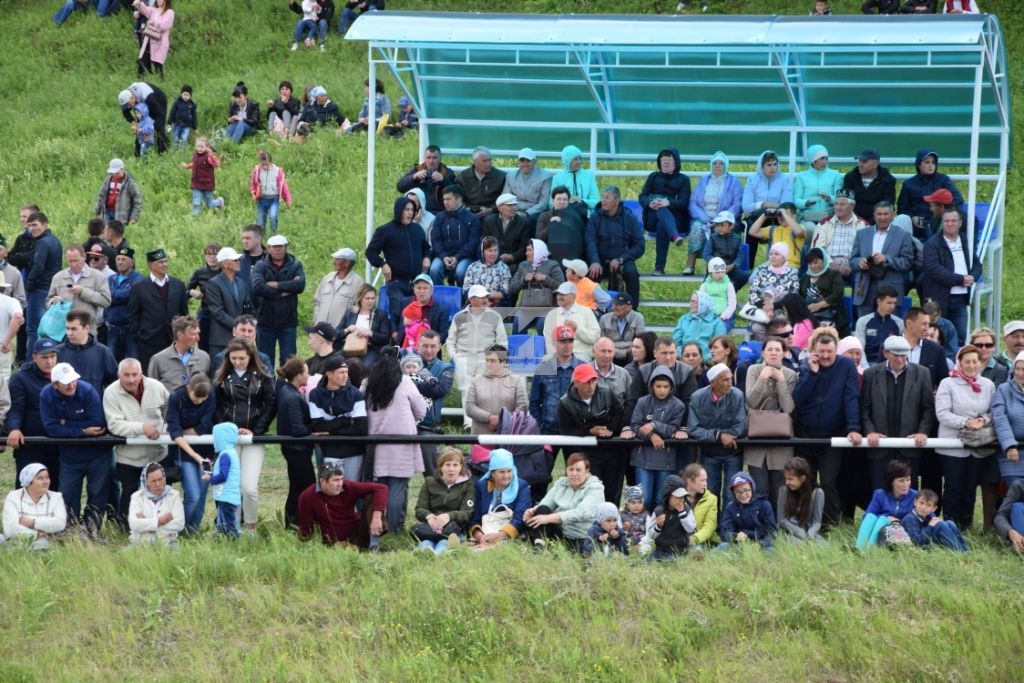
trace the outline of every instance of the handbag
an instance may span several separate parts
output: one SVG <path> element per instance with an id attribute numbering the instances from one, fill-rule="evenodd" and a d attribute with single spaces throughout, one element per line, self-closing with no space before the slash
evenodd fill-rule
<path id="1" fill-rule="evenodd" d="M 908 533 L 901 523 L 894 522 L 886 526 L 882 530 L 881 537 L 878 544 L 882 547 L 888 547 L 904 545 L 912 545 L 912 541 Z"/>
<path id="2" fill-rule="evenodd" d="M 368 349 L 369 338 L 354 333 L 346 336 L 343 348 L 343 352 L 346 357 L 362 357 L 367 355 Z"/>
<path id="3" fill-rule="evenodd" d="M 501 531 L 504 526 L 510 524 L 513 516 L 513 510 L 508 506 L 503 504 L 496 507 L 488 513 L 483 515 L 481 526 L 482 530 L 485 535 Z"/>
<path id="4" fill-rule="evenodd" d="M 551 308 L 552 304 L 552 295 L 551 290 L 545 287 L 538 286 L 530 284 L 522 293 L 520 305 L 522 307 Z"/>
<path id="5" fill-rule="evenodd" d="M 789 414 L 782 411 L 766 410 L 762 407 L 771 398 L 766 396 L 762 401 L 760 408 L 748 410 L 747 417 L 747 433 L 748 437 L 765 438 L 793 438 L 792 418 Z"/>
<path id="6" fill-rule="evenodd" d="M 152 40 L 157 41 L 161 40 L 164 32 L 162 29 L 151 22 L 147 22 L 144 26 L 142 32 L 144 36 Z"/>
<path id="7" fill-rule="evenodd" d="M 990 423 L 977 430 L 960 429 L 958 437 L 963 444 L 965 448 L 994 448 L 997 441 L 993 423 L 989 422 Z"/>
<path id="8" fill-rule="evenodd" d="M 771 321 L 764 310 L 751 303 L 747 303 L 739 310 L 738 316 L 749 321 L 767 325 Z"/>

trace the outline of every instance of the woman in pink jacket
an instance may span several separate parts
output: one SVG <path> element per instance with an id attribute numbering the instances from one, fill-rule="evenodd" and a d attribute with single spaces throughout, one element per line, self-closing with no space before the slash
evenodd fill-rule
<path id="1" fill-rule="evenodd" d="M 270 234 L 276 234 L 278 230 L 278 217 L 281 200 L 290 208 L 292 204 L 292 197 L 283 170 L 274 164 L 270 153 L 261 150 L 258 154 L 258 164 L 254 167 L 250 180 L 250 192 L 257 205 L 257 217 L 256 221 L 266 232 L 268 215 L 270 222 Z"/>
<path id="2" fill-rule="evenodd" d="M 418 434 L 417 423 L 426 415 L 426 402 L 411 378 L 403 374 L 400 366 L 397 347 L 389 346 L 382 350 L 380 357 L 370 370 L 361 387 L 365 399 L 370 435 L 414 435 Z M 419 443 L 394 443 L 374 445 L 373 477 L 376 481 L 388 486 L 387 522 L 389 531 L 396 534 L 403 528 L 407 506 L 408 483 L 413 474 L 423 472 L 423 460 Z"/>
<path id="3" fill-rule="evenodd" d="M 174 23 L 175 13 L 171 8 L 173 0 L 156 0 L 155 6 L 151 7 L 146 5 L 142 0 L 136 0 L 133 4 L 138 13 L 144 17 L 146 22 L 142 37 L 141 47 L 138 58 L 138 74 L 141 78 L 145 72 L 151 73 L 155 70 L 157 74 L 163 77 L 163 67 L 169 51 L 170 43 L 169 38 L 171 29 Z M 159 38 L 154 38 L 151 34 L 159 33 Z"/>

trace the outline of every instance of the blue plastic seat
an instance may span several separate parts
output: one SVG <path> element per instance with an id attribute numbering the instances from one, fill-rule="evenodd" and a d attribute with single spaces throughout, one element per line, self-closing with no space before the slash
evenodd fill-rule
<path id="1" fill-rule="evenodd" d="M 434 300 L 439 303 L 447 309 L 449 313 L 449 322 L 459 310 L 463 308 L 462 299 L 462 291 L 461 287 L 438 285 L 434 287 Z"/>
<path id="2" fill-rule="evenodd" d="M 524 374 L 532 374 L 545 355 L 545 340 L 542 335 L 526 334 L 517 334 L 508 336 L 509 352 L 508 362 L 510 369 L 514 372 Z"/>

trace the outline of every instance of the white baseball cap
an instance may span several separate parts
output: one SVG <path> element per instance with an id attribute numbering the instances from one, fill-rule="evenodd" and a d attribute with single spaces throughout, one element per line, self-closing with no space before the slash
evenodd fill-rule
<path id="1" fill-rule="evenodd" d="M 536 159 L 536 153 L 530 147 L 525 147 L 520 150 L 518 154 L 517 159 L 527 159 L 533 161 Z"/>
<path id="2" fill-rule="evenodd" d="M 289 244 L 288 240 L 285 236 L 281 235 L 274 235 L 268 240 L 267 245 L 271 247 L 276 246 L 285 246 Z"/>
<path id="3" fill-rule="evenodd" d="M 122 159 L 118 158 L 112 158 L 108 166 L 107 173 L 111 175 L 118 173 L 125 168 L 125 163 Z"/>
<path id="4" fill-rule="evenodd" d="M 569 282 L 564 282 L 554 291 L 558 294 L 562 294 L 565 295 L 570 294 L 577 295 L 577 288 L 573 283 Z"/>
<path id="5" fill-rule="evenodd" d="M 352 261 L 357 261 L 357 254 L 353 249 L 349 248 L 342 248 L 332 254 L 332 257 L 336 259 L 346 259 Z"/>
<path id="6" fill-rule="evenodd" d="M 56 364 L 51 371 L 51 377 L 52 381 L 57 382 L 66 386 L 79 379 L 80 375 L 75 371 L 71 364 L 65 362 Z"/>
<path id="7" fill-rule="evenodd" d="M 496 202 L 496 206 L 509 205 L 517 205 L 518 201 L 515 195 L 511 193 L 503 193 L 497 198 Z"/>
<path id="8" fill-rule="evenodd" d="M 731 212 L 726 210 L 722 210 L 709 222 L 712 224 L 718 224 L 727 222 L 732 224 L 736 223 L 734 214 Z"/>
<path id="9" fill-rule="evenodd" d="M 575 272 L 581 277 L 586 275 L 588 271 L 588 267 L 585 261 L 581 259 L 563 259 L 562 264 L 564 268 L 573 270 Z"/>
<path id="10" fill-rule="evenodd" d="M 241 254 L 237 253 L 232 247 L 223 247 L 217 252 L 216 259 L 217 263 L 221 263 L 227 261 L 236 261 L 241 259 Z"/>
<path id="11" fill-rule="evenodd" d="M 468 298 L 478 297 L 482 297 L 486 298 L 488 295 L 488 291 L 484 286 L 480 285 L 472 285 L 469 289 L 467 293 Z"/>

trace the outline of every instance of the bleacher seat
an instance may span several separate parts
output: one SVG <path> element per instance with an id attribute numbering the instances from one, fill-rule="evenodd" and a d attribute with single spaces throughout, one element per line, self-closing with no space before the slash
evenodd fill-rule
<path id="1" fill-rule="evenodd" d="M 508 337 L 509 350 L 508 365 L 513 372 L 524 374 L 532 374 L 541 361 L 545 353 L 545 340 L 542 335 L 524 334 L 515 334 Z"/>
<path id="2" fill-rule="evenodd" d="M 448 310 L 449 314 L 449 322 L 459 310 L 463 309 L 462 300 L 462 290 L 460 287 L 439 285 L 434 287 L 434 299 Z"/>
<path id="3" fill-rule="evenodd" d="M 843 304 L 846 310 L 850 328 L 853 329 L 857 319 L 854 308 L 851 295 L 843 295 Z"/>
<path id="4" fill-rule="evenodd" d="M 763 343 L 756 341 L 744 341 L 738 347 L 738 359 L 740 364 L 750 364 L 760 362 L 763 350 Z"/>
<path id="5" fill-rule="evenodd" d="M 912 307 L 912 298 L 909 296 L 904 296 L 902 299 L 899 317 L 902 319 L 905 319 L 907 311 Z"/>
<path id="6" fill-rule="evenodd" d="M 638 200 L 623 200 L 622 205 L 635 216 L 642 226 L 643 224 L 643 210 Z M 648 234 L 654 235 L 653 232 Z"/>

